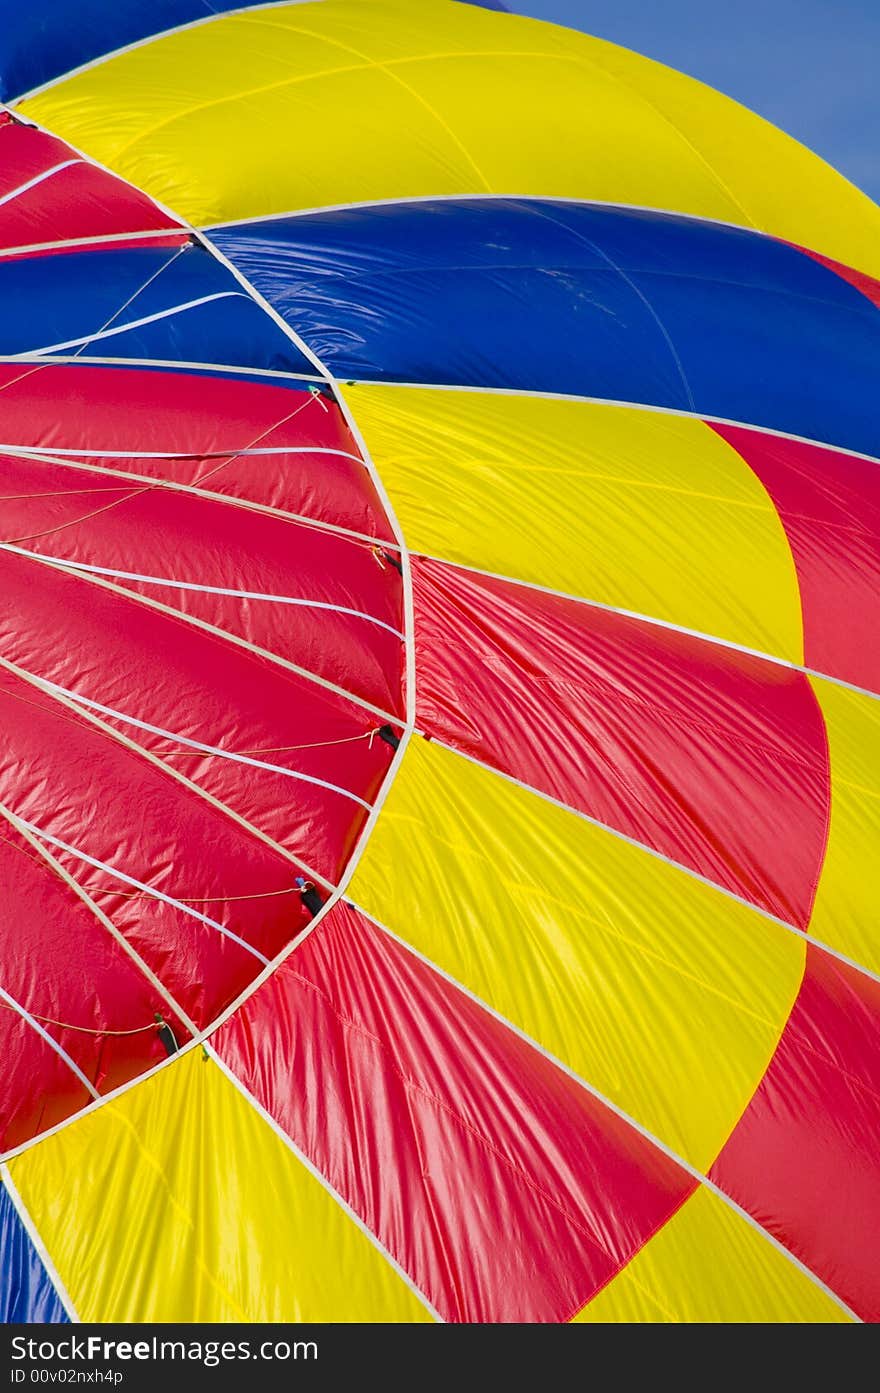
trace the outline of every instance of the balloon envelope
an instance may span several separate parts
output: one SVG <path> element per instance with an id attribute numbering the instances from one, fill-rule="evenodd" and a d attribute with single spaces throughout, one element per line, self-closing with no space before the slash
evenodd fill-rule
<path id="1" fill-rule="evenodd" d="M 6 1321 L 716 1322 L 878 1319 L 878 886 L 880 511 L 880 209 L 815 156 L 728 99 L 643 57 L 582 34 L 453 0 L 320 0 L 266 4 L 39 0 L 4 7 L 0 55 L 0 564 L 0 1049 L 0 1248 Z"/>

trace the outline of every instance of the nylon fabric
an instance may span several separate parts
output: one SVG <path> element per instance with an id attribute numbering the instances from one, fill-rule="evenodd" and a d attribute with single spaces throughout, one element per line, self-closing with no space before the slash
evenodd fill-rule
<path id="1" fill-rule="evenodd" d="M 796 936 L 667 863 L 437 745 L 417 738 L 411 744 L 351 883 L 351 898 L 516 1025 L 698 1169 L 711 1163 L 751 1096 L 778 1042 L 802 976 L 805 946 Z M 418 877 L 397 874 L 402 856 L 419 868 Z M 426 883 L 438 888 L 429 898 L 422 889 Z"/>
<path id="2" fill-rule="evenodd" d="M 0 348 L 5 355 L 66 351 L 81 360 L 106 354 L 120 359 L 155 358 L 183 362 L 212 362 L 313 375 L 312 366 L 212 255 L 191 243 L 182 249 L 96 250 L 0 262 L 0 290 L 5 308 Z"/>
<path id="3" fill-rule="evenodd" d="M 880 705 L 877 700 L 818 679 L 811 679 L 827 730 L 831 776 L 831 800 L 827 850 L 816 892 L 809 933 L 875 973 L 880 972 L 880 949 L 874 929 L 874 907 L 880 887 L 880 860 L 876 854 L 880 832 Z"/>
<path id="4" fill-rule="evenodd" d="M 7 629 L 4 655 L 33 677 L 55 685 L 55 697 L 72 696 L 111 727 L 143 747 L 325 875 L 336 877 L 362 821 L 362 806 L 376 797 L 392 753 L 382 741 L 367 742 L 376 720 L 360 707 L 309 681 L 157 611 L 139 605 L 133 596 L 96 587 L 87 579 L 0 550 L 0 571 L 8 601 L 28 616 L 29 634 L 13 645 Z M 76 713 L 32 689 L 59 736 Z M 63 642 L 74 618 L 82 641 L 75 647 Z M 137 761 L 131 759 L 128 786 L 137 787 Z"/>
<path id="5" fill-rule="evenodd" d="M 123 7 L 111 0 L 42 0 L 40 8 L 14 7 L 4 18 L 4 44 L 2 65 L 0 69 L 0 100 L 9 101 L 29 89 L 62 76 L 77 67 L 123 46 L 143 40 L 153 34 L 233 9 L 245 8 L 261 0 L 127 0 Z"/>
<path id="6" fill-rule="evenodd" d="M 92 236 L 105 237 L 149 230 L 166 231 L 177 225 L 147 197 L 111 175 L 82 160 L 69 146 L 45 133 L 19 123 L 0 112 L 0 250 Z M 172 249 L 176 239 L 163 236 L 161 245 Z"/>
<path id="7" fill-rule="evenodd" d="M 792 247 L 747 231 L 656 213 L 525 199 L 393 203 L 220 228 L 215 242 L 340 379 L 432 383 L 573 394 L 691 411 L 751 423 L 879 456 L 880 442 L 869 387 L 880 369 L 880 311 L 846 281 Z"/>
<path id="8" fill-rule="evenodd" d="M 880 983 L 812 947 L 808 951 L 804 981 L 773 1060 L 749 1106 L 712 1168 L 712 1178 L 748 1211 L 765 1213 L 770 1231 L 837 1292 L 863 1321 L 880 1320 L 880 1293 L 874 1243 L 880 1216 L 875 1176 L 880 1146 Z"/>
<path id="9" fill-rule="evenodd" d="M 152 1079 L 63 1130 L 11 1163 L 10 1172 L 28 1207 L 40 1215 L 40 1230 L 82 1321 L 190 1322 L 419 1321 L 430 1319 L 423 1305 L 366 1236 L 212 1061 L 197 1049 L 156 1074 Z"/>
<path id="10" fill-rule="evenodd" d="M 378 1236 L 448 1321 L 562 1321 L 611 1276 L 693 1188 L 694 1180 L 533 1049 L 344 902 L 337 905 L 299 949 L 212 1039 L 226 1062 Z"/>
<path id="11" fill-rule="evenodd" d="M 0 161 L 0 788 L 0 1266 L 0 1316 L 111 1322 L 791 1322 L 880 1321 L 876 1261 L 880 999 L 876 920 L 880 787 L 878 702 L 880 209 L 798 143 L 694 80 L 589 36 L 509 14 L 498 0 L 155 0 L 34 0 L 6 16 L 0 51 Z"/>
<path id="12" fill-rule="evenodd" d="M 426 732 L 648 846 L 768 911 L 806 929 L 825 846 L 830 791 L 824 724 L 806 676 L 703 641 L 517 585 L 480 576 L 433 561 L 414 558 L 418 725 Z"/>
<path id="13" fill-rule="evenodd" d="M 61 863 L 87 890 L 191 1017 L 206 1026 L 309 919 L 293 888 L 298 866 L 193 788 L 182 783 L 167 767 L 148 762 L 143 755 L 84 719 L 56 700 L 41 702 L 38 688 L 4 670 L 0 676 L 0 701 L 5 716 L 0 731 L 0 803 L 56 841 L 48 844 Z M 85 823 L 80 812 L 83 806 L 93 810 Z M 20 776 L 22 765 L 30 771 L 27 781 Z"/>
<path id="14" fill-rule="evenodd" d="M 659 619 L 800 663 L 803 659 L 801 605 L 794 563 L 778 514 L 754 474 L 714 431 L 698 420 L 602 404 L 476 392 L 449 392 L 360 384 L 345 390 L 412 550 Z"/>
<path id="15" fill-rule="evenodd" d="M 636 1256 L 626 1269 L 577 1315 L 577 1322 L 606 1323 L 845 1323 L 851 1320 L 836 1303 L 769 1241 L 709 1191 L 702 1187 Z"/>
<path id="16" fill-rule="evenodd" d="M 69 79 L 23 104 L 22 109 L 197 224 L 338 204 L 437 194 L 527 193 L 659 208 L 761 228 L 877 276 L 880 214 L 870 200 L 809 151 L 755 115 L 696 81 L 604 41 L 512 15 L 502 16 L 443 0 L 388 0 L 380 6 L 353 0 L 328 0 L 260 15 L 228 18 L 156 41 Z M 312 131 L 315 111 L 321 116 L 320 139 L 300 139 L 290 160 L 288 130 Z"/>
<path id="17" fill-rule="evenodd" d="M 114 611 L 125 616 L 127 647 L 142 643 L 137 595 L 164 604 L 176 613 L 195 616 L 291 662 L 386 710 L 398 706 L 403 626 L 400 577 L 391 567 L 378 567 L 369 544 L 254 511 L 233 510 L 218 501 L 108 478 L 102 474 L 29 460 L 13 460 L 0 455 L 0 493 L 5 497 L 3 545 L 18 547 L 22 553 L 85 569 L 74 574 L 43 566 L 28 557 L 1 554 L 0 568 L 26 566 L 36 585 L 67 589 L 71 578 L 88 608 L 92 574 L 105 577 L 126 592 Z M 190 643 L 175 617 L 159 626 L 164 637 L 152 653 L 165 653 L 172 664 L 175 650 Z M 138 680 L 128 673 L 117 698 L 105 703 L 131 712 L 130 691 Z M 101 657 L 93 658 L 94 676 L 83 693 L 101 701 Z M 156 724 L 174 729 L 182 720 L 179 697 Z M 206 743 L 223 744 L 224 720 L 218 714 L 214 738 Z M 299 722 L 286 741 L 265 739 L 262 745 L 294 745 Z M 101 648 L 99 636 L 83 633 L 83 646 Z M 149 632 L 157 632 L 154 615 L 142 621 Z M 108 592 L 94 600 L 100 606 Z"/>
<path id="18" fill-rule="evenodd" d="M 66 1323 L 69 1318 L 47 1273 L 16 1211 L 5 1184 L 0 1183 L 0 1307 L 0 1319 L 4 1324 L 19 1323 Z"/>
<path id="19" fill-rule="evenodd" d="M 20 365 L 0 364 L 0 420 L 5 446 L 72 456 L 73 462 L 92 463 L 103 470 L 119 469 L 280 510 L 391 542 L 393 536 L 382 504 L 339 407 L 322 398 L 323 408 L 297 387 L 275 385 L 256 379 L 234 381 L 222 375 L 176 373 L 145 368 L 81 366 L 77 363 L 40 365 L 38 372 L 23 371 Z M 272 450 L 271 459 L 259 451 Z"/>
<path id="20" fill-rule="evenodd" d="M 7 1151 L 92 1101 L 85 1086 L 49 1041 L 58 1045 L 99 1093 L 108 1092 L 166 1058 L 153 1021 L 159 1010 L 183 1042 L 187 1029 L 101 921 L 48 862 L 5 817 L 0 817 L 0 873 L 3 889 L 0 917 L 3 927 L 1 954 L 3 991 L 33 1018 L 30 1022 L 5 999 L 0 997 L 0 1047 L 6 1062 L 0 1086 L 0 1149 Z M 135 1031 L 122 1035 L 103 1032 Z"/>
<path id="21" fill-rule="evenodd" d="M 880 692 L 880 659 L 873 641 L 880 593 L 880 468 L 878 462 L 736 427 L 714 427 L 743 456 L 761 480 L 773 500 L 786 531 L 797 570 L 804 618 L 806 665 L 876 693 Z"/>

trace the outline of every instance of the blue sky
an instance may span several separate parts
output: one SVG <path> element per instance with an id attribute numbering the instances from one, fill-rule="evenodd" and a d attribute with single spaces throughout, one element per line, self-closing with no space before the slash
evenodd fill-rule
<path id="1" fill-rule="evenodd" d="M 880 0 L 504 0 L 508 9 L 584 30 L 636 50 L 698 78 L 733 97 L 797 137 L 880 203 Z"/>

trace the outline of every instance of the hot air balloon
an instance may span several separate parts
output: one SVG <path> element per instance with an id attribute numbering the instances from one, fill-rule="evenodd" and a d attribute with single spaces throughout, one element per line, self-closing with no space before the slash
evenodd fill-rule
<path id="1" fill-rule="evenodd" d="M 0 626 L 0 1258 L 4 1320 L 134 1322 L 841 1322 L 880 1317 L 878 832 L 880 828 L 880 416 L 880 209 L 818 158 L 738 104 L 644 57 L 583 34 L 456 0 L 311 0 L 251 5 L 220 0 L 6 0 L 0 37 Z"/>

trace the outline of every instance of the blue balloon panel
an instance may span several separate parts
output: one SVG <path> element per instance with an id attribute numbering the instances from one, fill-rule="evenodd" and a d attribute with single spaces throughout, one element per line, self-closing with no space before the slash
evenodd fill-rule
<path id="1" fill-rule="evenodd" d="M 197 362 L 314 375 L 316 369 L 222 264 L 202 247 L 190 243 L 182 250 L 145 248 L 78 252 L 0 262 L 0 355 L 40 352 L 75 356 L 84 363 L 93 358 L 156 359 L 178 363 Z"/>
<path id="2" fill-rule="evenodd" d="M 57 1293 L 21 1221 L 5 1186 L 0 1182 L 0 1323 L 63 1323 L 69 1320 Z"/>
<path id="3" fill-rule="evenodd" d="M 214 241 L 338 377 L 554 392 L 665 407 L 759 425 L 872 454 L 880 454 L 880 426 L 873 400 L 880 373 L 880 312 L 856 287 L 799 250 L 761 234 L 675 215 L 547 200 L 465 199 L 404 202 L 272 219 L 213 230 Z"/>

